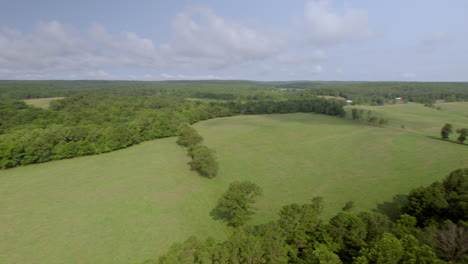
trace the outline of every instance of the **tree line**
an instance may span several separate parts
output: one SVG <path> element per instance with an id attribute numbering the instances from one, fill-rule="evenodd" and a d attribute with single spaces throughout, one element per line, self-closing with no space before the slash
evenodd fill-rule
<path id="1" fill-rule="evenodd" d="M 441 132 L 441 138 L 447 140 L 449 139 L 450 134 L 452 134 L 454 130 L 452 124 L 447 123 L 442 127 Z M 464 143 L 464 141 L 466 141 L 468 134 L 468 128 L 460 128 L 462 129 L 457 129 L 456 132 L 460 135 L 457 137 L 457 141 L 461 142 L 459 143 Z"/>
<path id="2" fill-rule="evenodd" d="M 199 135 L 197 131 L 187 123 L 182 123 L 179 127 L 179 134 L 177 142 L 180 145 L 188 148 L 188 154 L 192 160 L 189 164 L 191 167 L 191 169 L 196 171 L 202 176 L 210 179 L 216 177 L 218 170 L 218 164 L 213 150 L 202 144 L 203 138 Z"/>
<path id="3" fill-rule="evenodd" d="M 366 122 L 370 125 L 379 126 L 383 127 L 384 126 L 389 122 L 387 119 L 380 117 L 375 116 L 374 112 L 370 110 L 365 111 L 364 109 L 351 108 L 351 116 L 352 120 L 360 120 Z"/>
<path id="4" fill-rule="evenodd" d="M 275 263 L 312 264 L 321 263 L 338 264 L 342 263 L 365 264 L 377 263 L 388 264 L 423 264 L 468 263 L 468 169 L 460 169 L 452 172 L 442 181 L 435 182 L 429 186 L 412 189 L 395 219 L 377 210 L 361 212 L 354 212 L 352 203 L 347 203 L 340 212 L 328 220 L 321 219 L 321 215 L 324 206 L 322 198 L 316 197 L 306 204 L 292 204 L 283 206 L 278 215 L 278 219 L 265 224 L 253 226 L 246 224 L 254 211 L 252 206 L 256 197 L 261 194 L 261 188 L 251 182 L 234 182 L 220 199 L 215 214 L 229 226 L 233 227 L 227 240 L 220 243 L 211 238 L 201 239 L 193 236 L 181 243 L 176 243 L 162 256 L 157 260 L 146 260 L 144 264 L 168 264 L 191 263 L 204 264 L 217 263 L 222 264 L 253 263 L 258 264 Z"/>

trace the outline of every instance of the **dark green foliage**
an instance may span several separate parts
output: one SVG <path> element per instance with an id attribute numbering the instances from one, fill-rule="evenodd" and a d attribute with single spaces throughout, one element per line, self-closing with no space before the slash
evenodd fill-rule
<path id="1" fill-rule="evenodd" d="M 257 230 L 249 229 L 236 229 L 228 239 L 228 240 L 222 243 L 217 243 L 212 239 L 208 239 L 203 241 L 195 237 L 191 237 L 181 244 L 174 244 L 165 255 L 161 257 L 157 263 L 162 264 L 186 264 L 184 263 L 206 264 L 210 263 L 217 264 L 238 264 L 243 263 L 266 264 L 284 264 L 288 263 L 288 248 L 283 239 L 279 228 L 273 222 L 264 226 L 260 226 Z"/>
<path id="2" fill-rule="evenodd" d="M 311 203 L 301 205 L 295 204 L 284 206 L 279 213 L 279 224 L 284 231 L 289 245 L 290 245 L 295 249 L 305 248 L 309 239 L 311 238 L 312 233 L 316 230 L 317 226 L 320 222 L 320 215 L 323 209 L 323 201 L 321 197 L 318 197 L 313 199 Z"/>
<path id="3" fill-rule="evenodd" d="M 342 209 L 344 211 L 351 211 L 354 207 L 354 202 L 352 201 L 348 201 Z"/>
<path id="4" fill-rule="evenodd" d="M 468 135 L 468 129 L 466 128 L 461 128 L 463 129 L 459 129 L 458 128 L 457 133 L 459 133 L 459 135 L 457 139 L 459 142 L 463 143 L 466 139 Z"/>
<path id="5" fill-rule="evenodd" d="M 450 134 L 454 131 L 451 130 L 453 129 L 452 125 L 447 123 L 447 124 L 444 125 L 441 130 L 441 138 L 444 139 L 448 139 Z"/>
<path id="6" fill-rule="evenodd" d="M 403 255 L 401 258 L 400 263 L 405 264 L 440 264 L 445 263 L 439 259 L 432 249 L 428 246 L 420 243 L 414 236 L 410 235 L 404 235 L 400 240 L 404 250 Z"/>
<path id="7" fill-rule="evenodd" d="M 177 143 L 185 147 L 192 147 L 202 142 L 203 138 L 199 135 L 197 131 L 187 123 L 184 123 L 179 126 L 178 131 L 179 129 L 179 134 L 178 138 Z"/>
<path id="8" fill-rule="evenodd" d="M 261 188 L 255 184 L 249 181 L 238 182 L 237 181 L 230 184 L 229 188 L 225 194 L 219 199 L 217 207 L 213 210 L 212 214 L 218 219 L 225 221 L 229 226 L 236 227 L 242 226 L 249 220 L 251 215 L 254 214 L 252 205 L 255 201 L 256 197 L 262 194 Z"/>
<path id="9" fill-rule="evenodd" d="M 379 126 L 383 126 L 387 124 L 388 124 L 388 120 L 387 120 L 383 118 L 379 118 L 379 123 L 378 121 L 379 125 Z"/>
<path id="10" fill-rule="evenodd" d="M 333 241 L 338 247 L 338 254 L 343 262 L 348 262 L 358 255 L 360 248 L 366 244 L 365 241 L 367 234 L 366 224 L 355 214 L 350 212 L 340 212 L 334 217 L 330 219 L 328 226 L 328 232 L 331 237 Z"/>
<path id="11" fill-rule="evenodd" d="M 216 177 L 218 170 L 218 164 L 215 157 L 214 151 L 203 145 L 197 145 L 189 148 L 189 156 L 191 156 L 192 160 L 189 164 L 193 170 L 197 171 L 200 175 L 211 179 L 212 178 Z"/>
<path id="12" fill-rule="evenodd" d="M 361 212 L 357 214 L 345 211 L 339 213 L 327 222 L 320 219 L 320 214 L 323 208 L 323 201 L 319 197 L 312 199 L 311 203 L 301 205 L 293 204 L 284 206 L 280 212 L 278 221 L 254 227 L 250 226 L 235 229 L 227 241 L 218 244 L 209 239 L 205 242 L 192 237 L 182 244 L 175 244 L 158 263 L 233 263 L 237 264 L 244 263 L 313 264 L 317 263 L 338 264 L 342 263 L 365 264 L 434 264 L 465 263 L 468 258 L 468 217 L 465 210 L 457 209 L 459 221 L 455 224 L 448 219 L 453 216 L 454 212 L 438 216 L 428 215 L 425 206 L 436 209 L 446 202 L 452 206 L 454 201 L 465 201 L 468 169 L 461 169 L 453 172 L 441 183 L 435 182 L 425 190 L 420 188 L 413 190 L 410 195 L 410 208 L 416 202 L 420 204 L 415 215 L 403 214 L 393 224 L 385 215 L 374 212 Z M 226 217 L 232 215 L 229 211 L 237 212 L 243 208 L 249 208 L 259 190 L 258 186 L 247 182 L 237 182 L 232 184 L 225 196 L 221 199 L 217 209 Z M 418 227 L 420 215 L 430 220 L 425 227 Z M 434 201 L 437 199 L 447 201 L 443 202 Z M 252 214 L 242 212 L 243 216 Z M 441 189 L 442 196 L 437 195 Z M 446 200 L 448 193 L 451 199 Z M 437 196 L 431 198 L 431 193 Z"/>
<path id="13" fill-rule="evenodd" d="M 411 215 L 417 218 L 419 225 L 426 225 L 432 221 L 441 222 L 445 220 L 450 220 L 453 222 L 457 222 L 461 220 L 466 221 L 468 218 L 468 169 L 460 169 L 450 173 L 443 182 L 436 182 L 427 187 L 420 187 L 410 192 L 408 205 L 403 208 L 403 212 Z"/>
<path id="14" fill-rule="evenodd" d="M 189 163 L 191 169 L 196 171 L 202 176 L 210 179 L 216 177 L 218 170 L 218 164 L 213 150 L 210 149 L 206 146 L 200 144 L 203 139 L 194 128 L 187 123 L 183 123 L 178 127 L 179 135 L 177 142 L 178 144 L 183 146 L 188 147 L 188 155 L 193 159 Z"/>
<path id="15" fill-rule="evenodd" d="M 404 236 L 405 235 L 410 234 L 412 235 L 416 233 L 416 227 L 417 221 L 416 217 L 406 214 L 402 214 L 401 216 L 400 214 L 400 219 L 398 219 L 394 225 L 393 230 L 393 234 L 400 238 Z"/>
<path id="16" fill-rule="evenodd" d="M 365 241 L 369 242 L 380 238 L 384 232 L 390 232 L 391 228 L 391 222 L 388 217 L 380 213 L 372 212 L 359 212 L 358 216 L 366 226 L 367 233 Z"/>
<path id="17" fill-rule="evenodd" d="M 354 108 L 352 110 L 352 119 L 355 120 L 360 119 L 361 117 L 359 112 L 358 109 Z"/>
<path id="18" fill-rule="evenodd" d="M 210 244 L 211 239 L 204 241 L 199 240 L 197 237 L 191 236 L 193 237 L 188 238 L 184 243 L 180 244 L 176 243 L 170 248 L 167 254 L 163 256 L 159 259 L 158 263 L 163 264 L 182 264 L 191 263 L 202 264 L 211 263 L 211 256 L 212 254 Z"/>
<path id="19" fill-rule="evenodd" d="M 302 255 L 303 255 L 304 263 L 311 264 L 341 264 L 342 262 L 338 256 L 325 245 L 321 244 L 318 244 L 315 249 L 310 249 L 312 248 L 305 249 Z"/>
<path id="20" fill-rule="evenodd" d="M 383 264 L 398 264 L 402 258 L 404 253 L 404 249 L 401 241 L 391 234 L 385 232 L 382 237 L 377 241 L 373 243 L 368 247 L 361 250 L 360 255 L 353 263 L 360 264 L 368 263 Z"/>

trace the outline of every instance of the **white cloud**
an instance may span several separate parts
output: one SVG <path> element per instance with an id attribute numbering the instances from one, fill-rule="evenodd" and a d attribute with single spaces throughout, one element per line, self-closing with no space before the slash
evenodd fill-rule
<path id="1" fill-rule="evenodd" d="M 322 50 L 315 50 L 315 51 L 308 53 L 310 52 L 296 53 L 285 53 L 278 56 L 278 61 L 281 63 L 293 64 L 304 63 L 314 62 L 321 61 L 328 59 L 328 55 Z"/>
<path id="2" fill-rule="evenodd" d="M 178 14 L 173 22 L 174 31 L 172 41 L 168 44 L 162 46 L 164 50 L 169 51 L 168 55 L 176 57 L 171 62 L 179 65 L 179 63 L 191 65 L 193 64 L 202 65 L 209 67 L 223 67 L 253 61 L 257 61 L 265 59 L 275 54 L 279 51 L 280 44 L 277 39 L 251 27 L 232 21 L 230 21 L 218 16 L 208 9 L 198 8 L 187 10 Z"/>
<path id="3" fill-rule="evenodd" d="M 40 22 L 33 32 L 29 34 L 24 34 L 14 29 L 3 27 L 0 32 L 0 77 L 5 78 L 19 76 L 32 76 L 31 78 L 37 75 L 48 76 L 44 73 L 51 73 L 75 71 L 82 71 L 83 77 L 107 77 L 102 75 L 88 74 L 89 70 L 94 73 L 98 73 L 104 67 L 121 67 L 125 66 L 156 67 L 161 61 L 151 40 L 141 38 L 137 34 L 125 31 L 117 36 L 111 36 L 102 25 L 94 25 L 89 32 L 89 38 L 80 38 L 74 30 L 56 21 L 46 23 Z"/>
<path id="4" fill-rule="evenodd" d="M 313 74 L 320 74 L 324 72 L 324 70 L 322 66 L 320 65 L 315 65 L 315 66 L 307 70 L 306 69 L 306 73 Z"/>
<path id="5" fill-rule="evenodd" d="M 32 33 L 24 33 L 12 28 L 6 27 L 0 28 L 0 79 L 17 78 L 21 76 L 51 76 L 47 73 L 64 76 L 72 72 L 75 76 L 103 78 L 103 75 L 96 75 L 101 70 L 111 71 L 115 69 L 135 67 L 153 70 L 157 69 L 210 70 L 263 60 L 279 52 L 279 42 L 272 37 L 253 28 L 234 21 L 230 21 L 216 15 L 210 9 L 189 9 L 176 15 L 173 21 L 173 36 L 167 44 L 156 44 L 150 39 L 140 36 L 134 32 L 124 31 L 117 34 L 110 34 L 103 25 L 96 24 L 91 26 L 87 33 L 83 35 L 71 28 L 57 21 L 43 22 L 39 23 Z M 201 77 L 217 78 L 217 76 L 206 75 Z"/>
<path id="6" fill-rule="evenodd" d="M 310 32 L 312 41 L 318 44 L 335 44 L 351 40 L 366 38 L 372 35 L 372 34 L 368 26 L 368 18 L 367 11 L 362 9 L 346 9 L 343 14 L 333 11 L 329 0 L 314 0 L 309 2 L 308 2 L 305 8 L 304 21 L 305 25 Z"/>
<path id="7" fill-rule="evenodd" d="M 123 31 L 117 36 L 112 36 L 102 25 L 96 24 L 91 27 L 89 33 L 91 42 L 95 45 L 95 49 L 97 57 L 100 58 L 100 62 L 103 62 L 106 58 L 113 57 L 113 63 L 119 65 L 124 65 L 148 67 L 155 67 L 160 66 L 163 62 L 152 40 L 140 37 L 134 32 Z"/>

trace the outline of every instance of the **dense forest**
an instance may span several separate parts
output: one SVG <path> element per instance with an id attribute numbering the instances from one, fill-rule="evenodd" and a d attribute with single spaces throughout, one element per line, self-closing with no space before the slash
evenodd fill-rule
<path id="1" fill-rule="evenodd" d="M 149 95 L 170 92 L 175 95 L 185 97 L 206 98 L 227 100 L 244 99 L 280 99 L 289 94 L 300 95 L 322 95 L 339 96 L 360 103 L 377 104 L 393 102 L 395 97 L 403 97 L 406 101 L 424 103 L 438 100 L 453 101 L 468 101 L 468 83 L 458 82 L 333 82 L 311 81 L 273 82 L 241 81 L 228 81 L 215 80 L 211 81 L 162 81 L 154 82 L 132 81 L 0 81 L 0 98 L 21 99 L 56 97 L 67 97 L 82 92 L 110 93 L 124 95 Z"/>
<path id="2" fill-rule="evenodd" d="M 429 186 L 414 189 L 403 199 L 399 198 L 390 203 L 399 208 L 397 213 L 386 210 L 382 207 L 370 212 L 353 212 L 353 202 L 347 203 L 340 212 L 329 220 L 322 219 L 323 199 L 319 197 L 313 198 L 310 203 L 285 205 L 280 211 L 278 219 L 265 224 L 255 226 L 246 224 L 254 210 L 255 197 L 261 194 L 261 188 L 250 182 L 233 182 L 224 196 L 220 198 L 218 206 L 214 210 L 219 219 L 224 220 L 228 226 L 232 227 L 229 238 L 225 241 L 218 242 L 211 238 L 205 239 L 191 237 L 182 243 L 175 243 L 165 255 L 156 260 L 147 260 L 143 264 L 172 264 L 193 263 L 202 264 L 217 263 L 221 264 L 248 263 L 257 264 L 278 263 L 312 264 L 320 263 L 335 264 L 345 263 L 366 264 L 374 263 L 389 264 L 405 264 L 468 263 L 468 169 L 460 169 L 452 172 L 442 181 L 435 182 Z"/>

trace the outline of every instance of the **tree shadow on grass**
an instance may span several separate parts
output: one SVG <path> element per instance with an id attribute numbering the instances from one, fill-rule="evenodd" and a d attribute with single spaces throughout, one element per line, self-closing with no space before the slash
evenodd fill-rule
<path id="1" fill-rule="evenodd" d="M 468 146 L 468 144 L 467 144 L 460 142 L 450 140 L 446 139 L 444 139 L 432 136 L 426 136 L 426 137 L 437 140 L 445 142 L 447 142 L 461 145 Z"/>
<path id="2" fill-rule="evenodd" d="M 231 218 L 231 216 L 226 212 L 220 209 L 218 205 L 217 207 L 216 207 L 210 211 L 210 216 L 211 216 L 213 220 L 219 220 L 228 222 Z"/>
<path id="3" fill-rule="evenodd" d="M 392 198 L 392 202 L 384 202 L 377 205 L 377 208 L 371 211 L 381 213 L 389 217 L 389 219 L 393 221 L 397 220 L 401 213 L 403 207 L 407 205 L 408 203 L 408 195 L 396 195 Z"/>

